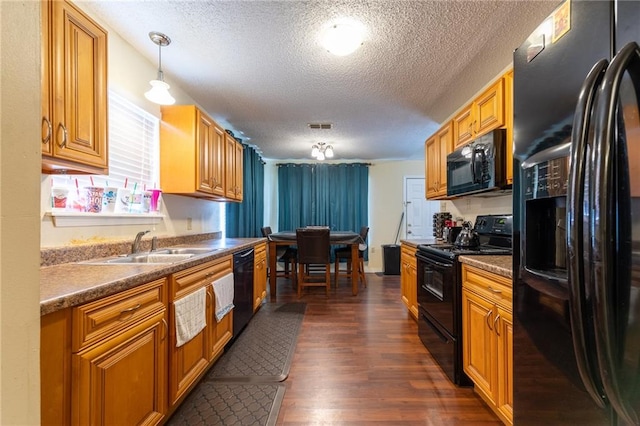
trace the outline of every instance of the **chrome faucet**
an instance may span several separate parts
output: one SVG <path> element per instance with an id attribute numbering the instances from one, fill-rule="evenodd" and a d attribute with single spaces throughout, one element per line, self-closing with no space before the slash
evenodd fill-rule
<path id="1" fill-rule="evenodd" d="M 132 245 L 132 254 L 138 253 L 140 250 L 140 244 L 142 237 L 146 234 L 150 232 L 150 230 L 148 230 L 144 231 L 138 232 L 136 236 Z"/>

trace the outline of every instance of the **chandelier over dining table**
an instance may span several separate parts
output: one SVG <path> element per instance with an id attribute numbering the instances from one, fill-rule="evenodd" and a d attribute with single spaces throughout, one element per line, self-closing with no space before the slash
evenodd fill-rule
<path id="1" fill-rule="evenodd" d="M 326 158 L 332 158 L 334 155 L 333 147 L 323 142 L 321 142 L 312 145 L 312 149 L 311 156 L 315 158 L 320 161 L 324 160 Z"/>

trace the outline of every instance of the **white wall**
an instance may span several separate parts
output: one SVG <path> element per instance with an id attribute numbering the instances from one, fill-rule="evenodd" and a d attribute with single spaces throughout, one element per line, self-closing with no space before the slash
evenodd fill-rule
<path id="1" fill-rule="evenodd" d="M 219 217 L 222 203 L 181 196 L 163 194 L 162 213 L 165 217 L 163 221 L 155 225 L 124 225 L 69 227 L 55 227 L 51 218 L 44 214 L 50 207 L 49 191 L 51 184 L 51 175 L 41 175 L 41 193 L 40 202 L 41 224 L 41 247 L 52 247 L 111 240 L 132 239 L 138 231 L 152 229 L 151 235 L 161 236 L 173 236 L 222 231 Z M 160 106 L 147 101 L 143 94 L 149 87 L 149 80 L 155 78 L 157 71 L 156 64 L 150 62 L 143 57 L 129 44 L 100 20 L 95 19 L 109 31 L 108 83 L 110 88 L 136 105 L 159 118 L 161 117 Z M 166 80 L 171 86 L 171 93 L 176 99 L 176 104 L 195 104 L 194 100 L 171 81 L 170 75 L 165 75 Z M 191 217 L 191 229 L 186 225 Z"/>
<path id="2" fill-rule="evenodd" d="M 40 297 L 39 252 L 39 173 L 41 165 L 40 138 L 40 1 L 1 1 L 0 7 L 0 135 L 0 425 L 36 425 L 40 423 L 39 364 Z"/>

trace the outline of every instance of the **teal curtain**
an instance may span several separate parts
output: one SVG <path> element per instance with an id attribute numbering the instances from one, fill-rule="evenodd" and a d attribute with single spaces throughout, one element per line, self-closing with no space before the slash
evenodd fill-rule
<path id="1" fill-rule="evenodd" d="M 358 163 L 349 164 L 279 164 L 278 175 L 279 208 L 278 225 L 278 230 L 293 230 L 297 228 L 312 225 L 329 226 L 332 230 L 349 231 L 359 232 L 362 226 L 368 226 L 368 164 Z"/>
<path id="2" fill-rule="evenodd" d="M 226 203 L 226 236 L 230 238 L 241 238 L 262 237 L 261 229 L 264 225 L 264 163 L 258 153 L 251 147 L 245 146 L 243 154 L 243 203 Z"/>

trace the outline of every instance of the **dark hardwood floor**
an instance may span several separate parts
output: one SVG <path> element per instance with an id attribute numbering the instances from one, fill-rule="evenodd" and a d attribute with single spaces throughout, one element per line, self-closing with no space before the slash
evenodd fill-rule
<path id="1" fill-rule="evenodd" d="M 288 279 L 279 278 L 276 302 L 303 301 L 307 306 L 289 376 L 285 381 L 286 389 L 277 424 L 282 425 L 336 424 L 345 425 L 379 424 L 434 425 L 498 425 L 502 424 L 471 388 L 459 388 L 452 384 L 432 358 L 417 336 L 417 325 L 401 301 L 399 276 L 383 276 L 367 273 L 368 288 L 360 287 L 359 296 L 353 296 L 346 278 L 327 297 L 323 288 L 307 288 L 299 300 Z"/>

